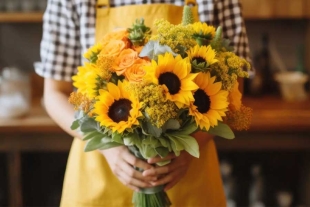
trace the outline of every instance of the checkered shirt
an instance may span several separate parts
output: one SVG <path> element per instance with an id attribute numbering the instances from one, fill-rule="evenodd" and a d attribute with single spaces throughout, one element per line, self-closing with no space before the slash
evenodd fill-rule
<path id="1" fill-rule="evenodd" d="M 77 67 L 82 63 L 83 59 L 82 55 L 88 48 L 94 44 L 96 11 L 96 0 L 48 0 L 48 5 L 43 17 L 43 35 L 40 47 L 41 62 L 35 66 L 36 73 L 43 77 L 58 80 L 71 81 L 71 78 L 76 72 Z M 241 11 L 241 6 L 238 0 L 197 0 L 199 16 L 201 21 L 206 22 L 211 25 L 217 26 L 221 25 L 223 29 L 223 33 L 225 37 L 231 40 L 237 54 L 249 60 L 249 52 L 248 41 Z M 111 7 L 136 4 L 143 4 L 146 0 L 110 0 Z M 149 0 L 148 3 L 166 3 L 178 5 L 180 6 L 184 4 L 184 0 Z"/>

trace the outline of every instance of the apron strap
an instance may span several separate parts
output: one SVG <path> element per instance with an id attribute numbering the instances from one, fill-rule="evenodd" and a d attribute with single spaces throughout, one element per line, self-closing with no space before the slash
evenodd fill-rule
<path id="1" fill-rule="evenodd" d="M 110 3 L 109 0 L 97 0 L 97 7 L 110 7 Z M 196 0 L 185 0 L 185 5 L 196 5 Z"/>
<path id="2" fill-rule="evenodd" d="M 109 0 L 97 0 L 97 7 L 109 7 L 110 5 Z"/>

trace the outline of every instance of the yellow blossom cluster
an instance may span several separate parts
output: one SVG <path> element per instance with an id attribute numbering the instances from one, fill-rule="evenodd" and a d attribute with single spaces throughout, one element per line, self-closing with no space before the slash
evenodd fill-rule
<path id="1" fill-rule="evenodd" d="M 193 28 L 189 25 L 184 25 L 180 24 L 176 25 L 170 23 L 166 20 L 162 19 L 155 21 L 155 25 L 157 29 L 157 34 L 153 36 L 152 36 L 151 40 L 157 40 L 159 41 L 161 45 L 168 45 L 173 51 L 177 53 L 180 52 L 180 45 L 187 50 L 188 49 L 195 46 L 196 42 L 192 37 L 194 33 Z"/>
<path id="2" fill-rule="evenodd" d="M 231 52 L 219 52 L 221 53 L 217 53 L 217 56 L 218 62 L 212 65 L 211 66 L 211 72 L 212 76 L 216 76 L 217 77 L 217 81 L 222 81 L 222 87 L 225 91 L 226 90 L 230 91 L 235 84 L 239 76 L 240 77 L 247 77 L 249 76 L 247 71 L 250 69 L 250 64 L 244 59 L 239 57 L 233 53 Z"/>
<path id="3" fill-rule="evenodd" d="M 249 129 L 250 123 L 251 125 L 252 115 L 253 112 L 252 108 L 247 107 L 243 105 L 241 105 L 240 110 L 238 110 L 230 111 L 226 112 L 226 116 L 225 120 L 228 125 L 232 128 L 239 131 Z"/>
<path id="4" fill-rule="evenodd" d="M 138 97 L 139 101 L 143 103 L 143 107 L 145 111 L 145 114 L 152 124 L 159 128 L 163 126 L 166 122 L 167 121 L 172 118 L 176 118 L 178 110 L 179 110 L 177 106 L 171 101 L 167 100 L 166 96 L 165 98 L 164 90 L 163 86 L 159 85 L 151 84 L 132 84 L 130 90 L 130 92 L 132 92 Z"/>
<path id="5" fill-rule="evenodd" d="M 107 73 L 111 73 L 110 70 L 111 69 L 115 59 L 115 57 L 111 56 L 106 56 L 98 55 L 98 58 L 96 63 L 99 68 L 103 71 L 106 71 Z"/>
<path id="6" fill-rule="evenodd" d="M 90 116 L 91 116 L 90 111 L 91 111 L 92 101 L 85 95 L 79 92 L 72 92 L 70 95 L 69 100 L 68 98 L 69 103 L 73 105 L 74 106 L 74 110 L 82 110 L 82 111 Z"/>

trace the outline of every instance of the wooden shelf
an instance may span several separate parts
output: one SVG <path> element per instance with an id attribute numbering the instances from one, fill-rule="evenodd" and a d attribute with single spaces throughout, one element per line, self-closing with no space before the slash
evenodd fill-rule
<path id="1" fill-rule="evenodd" d="M 2 12 L 4 13 L 0 13 L 0 23 L 21 23 L 42 22 L 43 14 L 42 12 L 23 13 L 15 13 L 11 12 L 13 13 L 8 12 L 6 13 Z"/>
<path id="2" fill-rule="evenodd" d="M 243 15 L 245 19 L 294 19 L 307 18 L 307 14 L 305 8 L 308 0 L 271 0 L 273 1 L 267 0 L 241 0 L 243 10 Z"/>
<path id="3" fill-rule="evenodd" d="M 247 97 L 243 98 L 244 105 L 253 108 L 253 115 L 252 124 L 249 131 L 254 132 L 289 132 L 293 131 L 295 132 L 310 131 L 310 98 L 304 101 L 294 102 L 289 102 L 285 101 L 280 97 L 268 96 L 266 97 L 259 97 L 253 98 Z"/>

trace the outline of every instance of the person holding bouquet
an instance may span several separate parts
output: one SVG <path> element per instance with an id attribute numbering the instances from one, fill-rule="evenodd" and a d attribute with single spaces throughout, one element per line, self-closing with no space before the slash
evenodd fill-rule
<path id="1" fill-rule="evenodd" d="M 226 206 L 226 202 L 221 179 L 216 149 L 212 136 L 204 132 L 197 132 L 193 135 L 199 144 L 200 152 L 200 159 L 194 158 L 186 152 L 182 152 L 179 157 L 171 153 L 165 158 L 154 157 L 145 161 L 137 158 L 129 152 L 128 148 L 123 146 L 89 152 L 83 152 L 85 143 L 81 140 L 82 136 L 77 131 L 73 131 L 70 127 L 74 119 L 74 111 L 68 100 L 70 93 L 74 90 L 72 84 L 72 76 L 76 74 L 78 66 L 83 62 L 83 54 L 102 36 L 116 27 L 130 27 L 136 18 L 144 18 L 149 25 L 157 18 L 163 18 L 171 22 L 180 23 L 182 16 L 182 6 L 191 4 L 194 15 L 202 21 L 211 25 L 222 26 L 224 36 L 232 41 L 236 54 L 249 60 L 249 53 L 248 42 L 241 13 L 241 7 L 238 0 L 196 1 L 170 0 L 157 1 L 107 0 L 49 0 L 44 16 L 43 35 L 41 43 L 41 64 L 36 68 L 36 72 L 44 78 L 44 103 L 47 111 L 59 126 L 74 138 L 68 161 L 62 194 L 61 207 L 90 207 L 94 206 L 121 207 L 132 206 L 131 199 L 132 193 L 142 188 L 164 185 L 173 206 L 183 207 Z M 153 164 L 166 160 L 172 160 L 168 165 L 154 167 Z M 136 171 L 133 166 L 143 169 L 144 172 Z"/>

